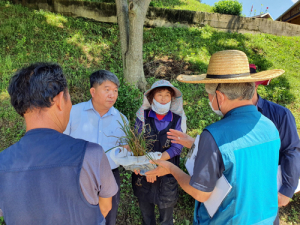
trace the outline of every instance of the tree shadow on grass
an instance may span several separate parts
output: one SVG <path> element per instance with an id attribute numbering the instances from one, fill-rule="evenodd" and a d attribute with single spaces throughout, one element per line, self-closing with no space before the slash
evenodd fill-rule
<path id="1" fill-rule="evenodd" d="M 69 82 L 71 92 L 73 87 L 77 87 L 76 92 L 88 94 L 89 80 L 89 75 L 97 69 L 109 69 L 118 74 L 122 75 L 122 68 L 120 64 L 121 58 L 118 36 L 118 27 L 115 25 L 94 22 L 83 19 L 75 19 L 43 11 L 33 11 L 17 5 L 6 8 L 6 15 L 10 15 L 10 17 L 2 20 L 1 29 L 6 32 L 2 33 L 6 48 L 4 50 L 3 58 L 8 57 L 13 61 L 13 66 L 7 70 L 6 76 L 10 77 L 15 70 L 34 62 L 41 61 L 50 61 L 59 63 L 63 68 Z M 5 88 L 8 84 L 9 79 L 5 79 L 6 84 L 2 84 Z M 77 102 L 84 100 L 80 95 Z"/>
<path id="2" fill-rule="evenodd" d="M 160 28 L 150 29 L 145 32 L 144 50 L 148 59 L 159 58 L 163 58 L 167 55 L 168 57 L 180 61 L 182 60 L 189 63 L 189 67 L 188 70 L 192 71 L 192 74 L 197 74 L 206 73 L 209 61 L 211 55 L 218 51 L 233 49 L 243 51 L 247 55 L 249 62 L 254 64 L 258 67 L 258 71 L 273 69 L 274 65 L 267 56 L 267 52 L 263 47 L 254 45 L 252 42 L 253 37 L 236 33 L 229 33 L 221 32 L 209 27 L 205 27 L 201 29 L 197 28 L 183 29 L 185 28 Z M 275 102 L 282 104 L 290 104 L 296 97 L 291 93 L 289 82 L 285 76 L 273 79 L 271 85 L 267 87 L 268 91 L 266 93 L 265 97 Z"/>
<path id="3" fill-rule="evenodd" d="M 72 103 L 76 104 L 90 99 L 89 88 L 90 90 L 89 77 L 91 73 L 97 70 L 104 69 L 109 70 L 114 73 L 119 77 L 123 87 L 120 90 L 117 106 L 122 108 L 125 115 L 134 118 L 134 114 L 138 107 L 140 96 L 135 89 L 127 85 L 123 85 L 123 78 L 121 52 L 118 35 L 119 33 L 117 25 L 88 21 L 84 19 L 76 19 L 55 14 L 43 11 L 36 11 L 28 9 L 19 5 L 11 5 L 3 9 L 5 14 L 0 13 L 0 30 L 0 43 L 4 45 L 3 52 L 0 52 L 0 71 L 4 77 L 0 77 L 1 85 L 1 91 L 7 89 L 9 81 L 15 71 L 32 63 L 39 62 L 54 62 L 61 65 L 68 81 L 69 91 L 71 95 Z M 18 130 L 24 119 L 19 117 L 11 107 L 9 107 L 9 113 L 18 119 L 11 120 L 11 116 L 2 117 L 0 121 L 8 126 L 0 132 L 1 140 L 5 140 L 2 146 L 4 149 L 19 140 Z M 4 102 L 0 102 L 0 115 L 6 115 L 7 111 Z"/>

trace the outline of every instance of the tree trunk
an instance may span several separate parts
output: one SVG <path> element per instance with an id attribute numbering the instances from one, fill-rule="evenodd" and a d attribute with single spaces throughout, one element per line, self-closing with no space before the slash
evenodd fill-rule
<path id="1" fill-rule="evenodd" d="M 130 0 L 127 4 L 127 0 L 116 0 L 118 22 L 120 33 L 121 44 L 123 64 L 123 69 L 125 81 L 135 85 L 135 86 L 144 91 L 147 83 L 144 75 L 143 66 L 143 27 L 146 14 L 151 0 Z"/>

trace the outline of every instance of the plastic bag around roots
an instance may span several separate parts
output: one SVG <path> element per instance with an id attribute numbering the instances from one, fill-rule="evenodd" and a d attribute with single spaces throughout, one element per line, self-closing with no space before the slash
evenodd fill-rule
<path id="1" fill-rule="evenodd" d="M 149 162 L 149 158 L 146 156 L 133 156 L 133 153 L 122 147 L 116 147 L 110 151 L 110 156 L 113 161 L 118 165 L 122 165 L 125 169 L 134 172 L 134 170 L 140 170 L 140 174 L 144 176 L 145 172 L 149 171 L 156 168 L 156 165 Z M 162 153 L 160 152 L 151 152 L 149 153 L 148 153 L 152 159 L 156 160 L 161 158 Z"/>
<path id="2" fill-rule="evenodd" d="M 123 166 L 126 170 L 130 170 L 130 171 L 134 172 L 134 170 L 140 170 L 140 174 L 143 175 L 145 175 L 145 172 L 152 170 L 156 168 L 156 165 L 154 164 L 148 163 L 150 164 L 139 165 L 135 165 Z"/>

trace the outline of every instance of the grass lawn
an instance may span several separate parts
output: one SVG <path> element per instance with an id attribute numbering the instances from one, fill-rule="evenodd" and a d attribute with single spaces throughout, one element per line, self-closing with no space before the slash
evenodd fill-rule
<path id="1" fill-rule="evenodd" d="M 175 9 L 188 10 L 195 11 L 212 12 L 212 7 L 206 4 L 202 3 L 201 4 L 199 0 L 153 0 L 150 2 L 150 6 L 158 7 Z"/>
<path id="2" fill-rule="evenodd" d="M 25 133 L 24 120 L 17 115 L 10 105 L 7 90 L 9 79 L 16 70 L 31 63 L 39 61 L 49 61 L 61 64 L 67 77 L 73 104 L 88 100 L 90 98 L 88 77 L 94 71 L 100 69 L 106 69 L 116 73 L 122 82 L 116 107 L 131 119 L 135 119 L 135 113 L 141 103 L 142 93 L 138 90 L 124 83 L 122 79 L 122 65 L 118 26 L 110 24 L 90 21 L 81 18 L 76 19 L 42 11 L 31 10 L 19 5 L 12 5 L 5 1 L 0 0 L 0 144 L 0 152 L 20 139 Z M 300 100 L 299 96 L 300 46 L 300 37 L 280 37 L 264 34 L 257 35 L 220 32 L 210 27 L 185 29 L 181 28 L 145 28 L 143 54 L 145 71 L 149 86 L 159 78 L 171 79 L 172 83 L 183 92 L 185 110 L 187 118 L 188 133 L 193 136 L 201 132 L 207 126 L 220 118 L 211 111 L 203 85 L 186 84 L 177 82 L 174 78 L 181 73 L 189 74 L 206 72 L 210 56 L 217 51 L 228 49 L 236 49 L 244 51 L 248 56 L 250 63 L 256 64 L 259 70 L 280 68 L 286 71 L 284 75 L 273 80 L 268 87 L 259 87 L 259 92 L 261 96 L 285 106 L 291 110 L 295 117 L 298 129 L 300 131 Z M 141 224 L 141 218 L 136 199 L 133 195 L 131 188 L 131 174 L 123 170 L 122 175 L 122 189 L 118 220 L 118 224 Z M 194 204 L 193 199 L 181 191 L 179 200 L 174 213 L 175 224 L 191 224 Z M 281 221 L 300 223 L 300 198 L 298 194 L 289 206 L 281 210 Z M 166 0 L 163 7 L 181 7 L 180 2 L 189 2 L 200 3 L 195 0 L 173 0 L 179 4 L 171 5 L 171 1 Z M 156 0 L 155 5 L 163 1 Z M 187 153 L 183 150 L 182 157 Z"/>
<path id="3" fill-rule="evenodd" d="M 212 7 L 206 4 L 202 3 L 201 4 L 199 0 L 153 0 L 150 2 L 150 6 L 157 7 L 175 9 L 188 10 L 195 11 L 212 12 Z M 82 1 L 102 2 L 112 3 L 115 3 L 115 0 L 79 0 Z"/>

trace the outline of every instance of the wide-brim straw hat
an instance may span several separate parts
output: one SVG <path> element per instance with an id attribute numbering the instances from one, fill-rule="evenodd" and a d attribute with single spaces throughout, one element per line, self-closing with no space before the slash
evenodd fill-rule
<path id="1" fill-rule="evenodd" d="M 213 54 L 210 59 L 208 67 L 207 74 L 195 75 L 179 75 L 177 78 L 178 81 L 188 83 L 240 83 L 261 81 L 265 80 L 269 80 L 279 76 L 285 72 L 284 70 L 280 69 L 276 69 L 255 73 L 250 73 L 248 58 L 244 52 L 237 50 L 226 50 L 224 51 L 220 51 Z"/>

